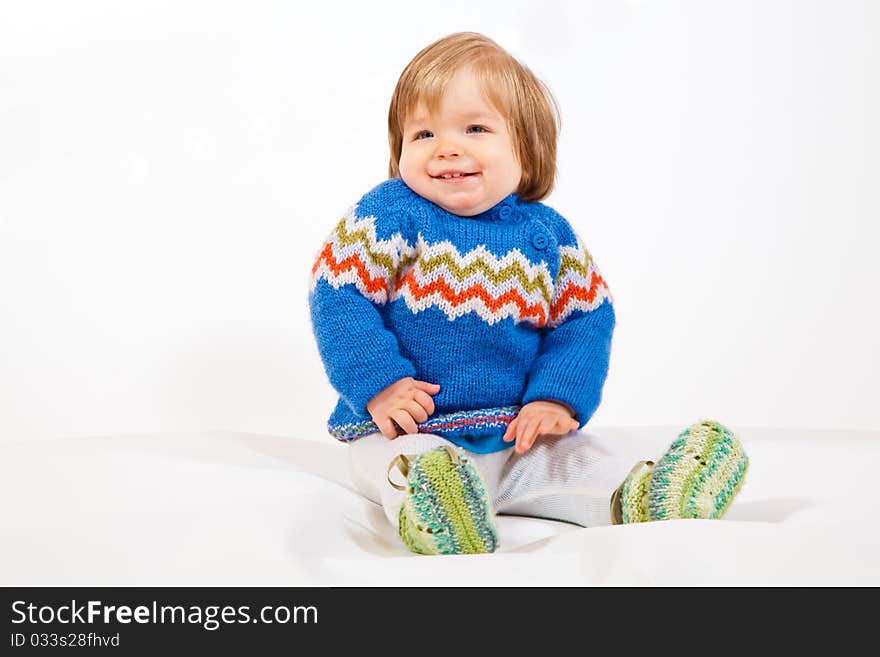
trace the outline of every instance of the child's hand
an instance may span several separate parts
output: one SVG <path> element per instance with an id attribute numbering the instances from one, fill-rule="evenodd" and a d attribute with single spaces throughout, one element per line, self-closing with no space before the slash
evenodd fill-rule
<path id="1" fill-rule="evenodd" d="M 539 436 L 554 435 L 563 435 L 578 428 L 579 424 L 567 407 L 560 403 L 543 400 L 527 403 L 523 406 L 517 416 L 508 426 L 503 439 L 506 443 L 516 440 L 515 450 L 517 454 L 523 454 L 530 448 Z"/>
<path id="2" fill-rule="evenodd" d="M 410 376 L 397 381 L 376 394 L 368 403 L 366 408 L 375 423 L 386 438 L 393 439 L 399 435 L 394 422 L 407 434 L 418 433 L 417 423 L 425 422 L 435 409 L 432 395 L 439 393 L 440 385 L 416 380 Z"/>

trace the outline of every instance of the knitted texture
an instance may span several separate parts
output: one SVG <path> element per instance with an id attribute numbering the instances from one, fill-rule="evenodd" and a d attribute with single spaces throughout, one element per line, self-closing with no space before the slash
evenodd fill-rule
<path id="1" fill-rule="evenodd" d="M 622 523 L 644 522 L 649 520 L 647 501 L 648 497 L 648 486 L 653 464 L 649 462 L 641 462 L 627 478 L 622 487 L 620 498 Z"/>
<path id="2" fill-rule="evenodd" d="M 743 484 L 749 461 L 740 441 L 729 429 L 712 420 L 705 420 L 689 427 L 682 432 L 652 469 L 641 469 L 631 474 L 623 484 L 621 499 L 624 523 L 687 518 L 696 519 L 717 519 L 723 516 Z"/>
<path id="3" fill-rule="evenodd" d="M 434 415 L 425 422 L 416 424 L 420 433 L 428 433 L 441 434 L 459 431 L 472 435 L 481 435 L 494 432 L 499 429 L 504 430 L 517 415 L 520 407 L 516 406 L 507 407 Z M 364 420 L 359 422 L 337 426 L 331 425 L 327 428 L 333 436 L 341 440 L 346 441 L 372 434 L 380 431 L 377 425 L 371 420 Z"/>
<path id="4" fill-rule="evenodd" d="M 562 401 L 574 409 L 582 428 L 597 409 L 606 377 L 615 316 L 608 287 L 583 243 L 562 216 L 544 204 L 525 202 L 514 193 L 483 213 L 470 218 L 454 215 L 414 193 L 399 179 L 387 180 L 370 191 L 343 216 L 322 247 L 312 267 L 309 298 L 313 329 L 328 378 L 340 397 L 328 423 L 331 435 L 348 441 L 372 430 L 366 405 L 373 396 L 397 380 L 409 376 L 441 385 L 434 399 L 436 417 L 445 417 L 436 433 L 476 453 L 510 448 L 501 440 L 507 423 L 455 423 L 447 417 L 464 412 L 490 418 L 500 408 L 519 406 L 541 398 Z"/>
<path id="5" fill-rule="evenodd" d="M 414 461 L 407 475 L 407 494 L 399 514 L 399 536 L 412 551 L 422 554 L 476 554 L 493 552 L 498 546 L 497 531 L 494 519 L 494 510 L 488 498 L 483 480 L 479 472 L 463 450 L 441 447 L 423 453 Z"/>

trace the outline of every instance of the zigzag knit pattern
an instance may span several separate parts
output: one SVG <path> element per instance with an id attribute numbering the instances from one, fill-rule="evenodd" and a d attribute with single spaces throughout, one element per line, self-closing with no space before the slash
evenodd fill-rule
<path id="1" fill-rule="evenodd" d="M 585 425 L 598 406 L 607 372 L 614 313 L 608 286 L 583 242 L 561 215 L 542 203 L 527 203 L 514 194 L 474 218 L 456 216 L 414 193 L 399 179 L 390 179 L 370 191 L 343 216 L 322 246 L 311 269 L 309 299 L 313 328 L 325 369 L 340 398 L 328 423 L 332 435 L 346 441 L 375 431 L 365 406 L 374 395 L 402 378 L 411 377 L 440 385 L 431 431 L 478 453 L 510 448 L 501 439 L 508 422 L 498 409 L 523 405 L 540 398 L 561 401 L 575 410 L 580 426 Z"/>
<path id="2" fill-rule="evenodd" d="M 399 514 L 399 534 L 404 543 L 414 552 L 422 554 L 475 554 L 492 552 L 498 547 L 498 536 L 494 518 L 495 514 L 480 473 L 462 449 L 455 448 L 453 457 L 446 448 L 440 447 L 423 454 L 415 460 L 407 476 L 407 494 Z"/>
<path id="3" fill-rule="evenodd" d="M 729 429 L 712 420 L 704 420 L 683 430 L 655 466 L 634 471 L 624 483 L 621 498 L 624 523 L 688 518 L 693 519 L 717 519 L 724 515 L 743 484 L 749 461 L 741 442 Z"/>
<path id="4" fill-rule="evenodd" d="M 378 304 L 384 304 L 388 299 L 389 291 L 399 271 L 411 262 L 415 253 L 398 232 L 385 241 L 376 237 L 375 217 L 358 218 L 355 206 L 344 215 L 324 245 L 312 268 L 310 291 L 314 292 L 318 280 L 325 279 L 336 289 L 346 284 L 353 284 L 363 296 Z"/>
<path id="5" fill-rule="evenodd" d="M 430 244 L 420 237 L 417 250 L 418 256 L 413 266 L 401 276 L 395 288 L 395 297 L 403 298 L 412 312 L 417 313 L 433 306 L 442 310 L 450 320 L 468 313 L 475 313 L 490 325 L 509 316 L 516 322 L 529 322 L 540 327 L 547 324 L 553 286 L 546 263 L 533 264 L 515 248 L 498 259 L 482 245 L 463 255 L 448 241 Z"/>
<path id="6" fill-rule="evenodd" d="M 592 311 L 600 305 L 606 298 L 610 300 L 611 296 L 607 284 L 595 265 L 589 252 L 579 241 L 576 247 L 560 247 L 561 257 L 560 267 L 550 311 L 550 326 L 558 326 L 576 310 Z"/>
<path id="7" fill-rule="evenodd" d="M 310 290 L 314 291 L 318 281 L 325 278 L 335 289 L 350 282 L 367 298 L 379 304 L 402 297 L 412 312 L 417 313 L 431 307 L 440 308 L 450 320 L 467 313 L 475 313 L 490 325 L 509 316 L 516 322 L 527 321 L 540 328 L 548 324 L 558 326 L 575 310 L 592 311 L 610 296 L 607 284 L 584 246 L 560 247 L 560 265 L 555 286 L 545 261 L 534 265 L 516 248 L 497 258 L 482 245 L 462 255 L 448 240 L 431 245 L 420 235 L 414 248 L 399 233 L 386 240 L 376 238 L 375 217 L 358 218 L 356 206 L 343 217 L 324 246 L 313 266 Z M 391 281 L 397 280 L 390 295 Z"/>

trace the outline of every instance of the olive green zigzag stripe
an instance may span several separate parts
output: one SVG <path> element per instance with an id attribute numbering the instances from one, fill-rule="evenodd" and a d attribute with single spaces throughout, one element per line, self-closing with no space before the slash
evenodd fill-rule
<path id="1" fill-rule="evenodd" d="M 551 298 L 551 292 L 547 287 L 543 276 L 536 276 L 534 280 L 530 279 L 523 265 L 517 262 L 512 263 L 499 270 L 495 270 L 484 258 L 478 257 L 471 262 L 464 266 L 459 265 L 457 259 L 450 252 L 435 256 L 422 258 L 419 262 L 418 267 L 424 274 L 428 274 L 442 265 L 446 265 L 447 269 L 458 281 L 462 281 L 478 272 L 482 273 L 483 277 L 497 286 L 512 278 L 518 280 L 522 288 L 530 294 L 536 290 L 540 290 L 542 296 L 549 305 Z"/>
<path id="2" fill-rule="evenodd" d="M 346 226 L 347 219 L 343 218 L 337 225 L 335 229 L 338 244 L 342 246 L 348 246 L 355 243 L 361 243 L 365 252 L 370 260 L 372 265 L 382 267 L 393 277 L 398 271 L 416 260 L 415 254 L 402 255 L 398 267 L 395 268 L 393 259 L 390 255 L 374 250 L 375 241 L 372 237 L 369 228 L 364 227 L 359 230 L 349 231 Z"/>
<path id="3" fill-rule="evenodd" d="M 460 266 L 452 254 L 446 253 L 438 256 L 423 259 L 419 264 L 422 272 L 429 273 L 444 263 L 457 280 L 463 280 L 478 271 L 496 286 L 511 278 L 516 278 L 524 290 L 529 293 L 540 289 L 541 296 L 549 303 L 553 294 L 548 290 L 543 275 L 530 279 L 523 265 L 519 263 L 512 263 L 497 271 L 481 257 L 464 266 Z M 375 241 L 372 237 L 370 229 L 366 227 L 351 231 L 347 230 L 347 218 L 342 218 L 335 228 L 338 243 L 342 246 L 360 243 L 372 265 L 382 267 L 392 276 L 418 259 L 415 253 L 403 254 L 396 268 L 392 256 L 374 249 Z M 593 261 L 591 255 L 585 251 L 583 257 L 562 255 L 557 280 L 560 280 L 570 269 L 586 277 L 589 273 L 590 265 Z"/>
<path id="4" fill-rule="evenodd" d="M 569 270 L 573 270 L 579 273 L 586 278 L 589 272 L 590 265 L 593 261 L 591 255 L 585 251 L 583 258 L 577 258 L 570 255 L 564 255 L 561 257 L 559 273 L 557 279 L 561 279 Z"/>

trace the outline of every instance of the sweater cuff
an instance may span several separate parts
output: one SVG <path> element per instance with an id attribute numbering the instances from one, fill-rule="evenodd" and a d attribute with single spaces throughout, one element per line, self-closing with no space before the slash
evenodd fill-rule
<path id="1" fill-rule="evenodd" d="M 579 429 L 583 428 L 595 412 L 601 400 L 601 393 L 602 381 L 581 384 L 583 388 L 571 386 L 553 385 L 532 385 L 522 399 L 523 405 L 535 401 L 543 400 L 554 401 L 565 405 L 574 410 L 574 417 L 577 421 Z M 595 394 L 584 395 L 584 388 L 588 386 Z"/>

